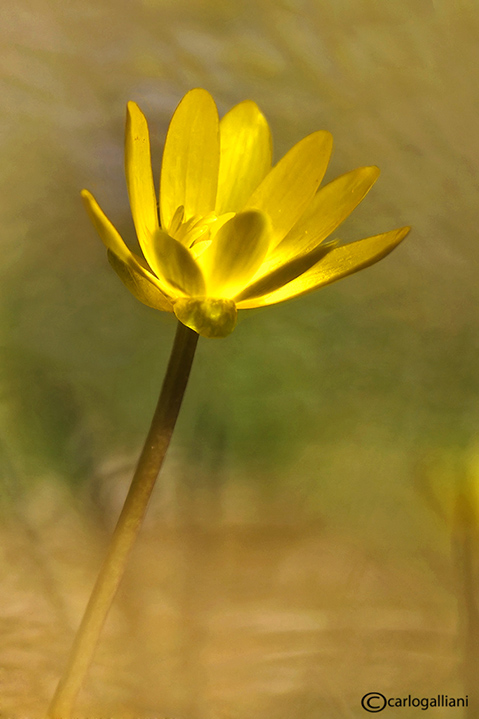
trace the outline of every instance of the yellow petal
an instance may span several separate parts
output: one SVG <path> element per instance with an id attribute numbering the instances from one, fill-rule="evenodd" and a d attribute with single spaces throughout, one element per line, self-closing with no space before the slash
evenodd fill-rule
<path id="1" fill-rule="evenodd" d="M 127 288 L 139 301 L 148 306 L 158 310 L 173 312 L 172 304 L 166 296 L 159 290 L 157 286 L 147 279 L 117 256 L 113 251 L 108 250 L 108 258 L 111 265 Z"/>
<path id="2" fill-rule="evenodd" d="M 243 300 L 247 300 L 269 294 L 290 282 L 304 273 L 308 270 L 333 249 L 339 243 L 335 242 L 328 242 L 320 245 L 310 252 L 305 255 L 296 257 L 267 274 L 255 280 L 235 297 L 235 301 L 239 303 Z"/>
<path id="3" fill-rule="evenodd" d="M 403 240 L 410 231 L 410 227 L 404 227 L 399 229 L 384 233 L 355 242 L 333 248 L 328 254 L 309 270 L 284 286 L 269 294 L 253 299 L 237 302 L 238 309 L 243 309 L 271 305 L 315 290 L 373 264 L 387 255 Z"/>
<path id="4" fill-rule="evenodd" d="M 90 192 L 86 190 L 82 190 L 81 195 L 88 213 L 104 244 L 116 257 L 127 265 L 138 274 L 157 287 L 164 294 L 168 296 L 170 288 L 165 282 L 155 276 L 142 264 L 142 260 L 129 249 L 113 225 L 103 212 Z"/>
<path id="5" fill-rule="evenodd" d="M 251 101 L 245 101 L 232 108 L 222 119 L 220 123 L 220 156 L 218 190 L 216 202 L 216 213 L 220 214 L 230 211 L 236 211 L 240 210 L 256 188 L 271 169 L 272 147 L 272 139 L 268 124 L 266 120 L 255 103 Z"/>
<path id="6" fill-rule="evenodd" d="M 166 139 L 162 164 L 160 190 L 160 208 L 162 228 L 167 231 L 178 207 L 184 206 L 184 222 L 196 215 L 203 216 L 215 210 L 219 160 L 219 124 L 216 106 L 212 97 L 206 90 L 194 89 L 187 93 L 178 106 L 171 120 Z"/>
<path id="7" fill-rule="evenodd" d="M 263 274 L 293 258 L 310 252 L 325 239 L 344 221 L 370 190 L 380 174 L 379 168 L 372 166 L 355 169 L 337 178 L 320 189 L 312 200 L 299 220 L 276 248 L 265 264 Z"/>
<path id="8" fill-rule="evenodd" d="M 162 230 L 158 230 L 155 236 L 155 247 L 160 268 L 159 278 L 167 283 L 173 296 L 184 295 L 196 296 L 205 294 L 205 284 L 202 272 L 189 250 Z"/>
<path id="9" fill-rule="evenodd" d="M 156 271 L 154 250 L 152 244 L 152 239 L 159 227 L 158 214 L 151 164 L 150 143 L 147 122 L 139 107 L 133 102 L 129 102 L 127 106 L 127 115 L 125 139 L 125 171 L 132 215 L 139 243 L 146 259 L 152 268 Z"/>
<path id="10" fill-rule="evenodd" d="M 313 198 L 326 170 L 332 148 L 332 137 L 330 133 L 325 131 L 318 131 L 308 136 L 295 145 L 277 164 L 265 178 L 246 203 L 245 209 L 256 209 L 266 213 L 271 219 L 275 244 L 279 243 L 297 221 Z"/>
<path id="11" fill-rule="evenodd" d="M 232 300 L 224 299 L 202 298 L 183 298 L 177 300 L 174 305 L 174 311 L 178 320 L 201 335 L 210 338 L 218 338 L 227 336 L 234 330 L 237 319 L 237 313 L 235 304 Z"/>
<path id="12" fill-rule="evenodd" d="M 268 250 L 270 237 L 269 219 L 262 213 L 254 211 L 249 211 L 236 215 L 220 228 L 213 241 L 200 257 L 199 262 L 205 273 L 209 296 L 233 297 L 238 291 L 244 287 L 260 266 Z"/>
<path id="13" fill-rule="evenodd" d="M 101 209 L 93 196 L 89 191 L 84 189 L 81 194 L 85 207 L 94 226 L 107 249 L 110 250 L 123 261 L 136 269 L 140 273 L 145 275 L 147 272 L 139 263 L 135 256 L 127 246 L 114 226 Z"/>
<path id="14" fill-rule="evenodd" d="M 81 196 L 88 214 L 101 239 L 106 247 L 111 250 L 123 260 L 128 262 L 131 255 L 132 254 L 124 242 L 117 230 L 103 212 L 93 196 L 87 189 L 81 190 Z"/>

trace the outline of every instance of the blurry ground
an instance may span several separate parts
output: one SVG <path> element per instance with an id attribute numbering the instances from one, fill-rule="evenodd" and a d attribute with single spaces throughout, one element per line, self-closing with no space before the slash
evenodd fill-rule
<path id="1" fill-rule="evenodd" d="M 354 537 L 327 532 L 321 522 L 303 522 L 293 509 L 287 517 L 269 507 L 269 521 L 235 522 L 217 513 L 217 521 L 198 521 L 198 504 L 183 502 L 181 517 L 160 517 L 162 509 L 156 502 L 109 622 L 86 689 L 81 696 L 75 716 L 95 717 L 190 718 L 269 716 L 273 719 L 362 716 L 359 699 L 368 691 L 380 691 L 388 696 L 432 696 L 442 693 L 462 696 L 458 665 L 460 661 L 455 604 L 431 570 L 416 558 L 414 563 L 365 552 Z M 61 492 L 51 488 L 35 495 L 20 517 L 7 521 L 2 532 L 4 580 L 2 594 L 2 717 L 42 717 L 71 642 L 73 630 L 104 550 L 105 534 L 69 506 Z M 436 710 L 435 716 L 449 716 L 448 710 Z"/>
<path id="2" fill-rule="evenodd" d="M 184 92 L 198 85 L 212 92 L 222 113 L 246 97 L 257 101 L 272 126 L 276 160 L 306 133 L 323 128 L 333 132 L 335 149 L 327 179 L 361 165 L 377 164 L 383 171 L 377 185 L 337 235 L 347 242 L 410 223 L 414 231 L 404 244 L 380 264 L 312 295 L 265 311 L 246 313 L 229 339 L 201 342 L 168 465 L 78 709 L 78 718 L 203 719 L 361 717 L 360 699 L 366 691 L 424 696 L 461 694 L 463 632 L 448 533 L 427 483 L 440 479 L 446 504 L 451 473 L 441 471 L 444 462 L 477 474 L 479 292 L 477 243 L 479 126 L 479 10 L 475 0 L 279 0 L 239 1 L 189 0 L 86 0 L 82 3 L 24 0 L 2 5 L 0 28 L 0 548 L 0 717 L 34 719 L 43 714 L 62 667 L 116 517 L 157 396 L 174 329 L 171 320 L 133 301 L 113 274 L 78 197 L 82 186 L 91 190 L 129 242 L 133 236 L 123 175 L 123 126 L 126 101 L 137 100 L 149 119 L 156 179 L 168 120 Z M 460 710 L 435 710 L 436 716 L 460 716 Z M 433 477 L 422 468 L 435 457 Z"/>

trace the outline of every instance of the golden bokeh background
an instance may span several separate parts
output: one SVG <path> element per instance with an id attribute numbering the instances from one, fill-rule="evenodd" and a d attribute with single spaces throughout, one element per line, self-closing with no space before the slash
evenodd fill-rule
<path id="1" fill-rule="evenodd" d="M 123 127 L 126 101 L 136 100 L 149 119 L 156 179 L 169 117 L 185 92 L 198 85 L 211 91 L 222 114 L 242 99 L 256 100 L 272 126 L 276 159 L 309 131 L 329 129 L 336 145 L 326 180 L 361 165 L 377 164 L 383 173 L 372 192 L 336 235 L 347 242 L 410 223 L 414 230 L 403 245 L 378 265 L 304 298 L 264 310 L 245 313 L 233 335 L 223 340 L 201 340 L 179 425 L 142 534 L 74 717 L 142 719 L 293 719 L 362 717 L 361 696 L 371 690 L 391 696 L 464 695 L 464 619 L 457 555 L 449 526 L 438 506 L 450 503 L 451 487 L 465 472 L 479 480 L 478 316 L 479 8 L 473 0 L 256 0 L 82 0 L 22 0 L 2 7 L 0 30 L 1 259 L 0 488 L 0 716 L 10 719 L 43 718 L 119 511 L 156 400 L 174 332 L 174 319 L 136 303 L 113 274 L 79 199 L 82 187 L 89 188 L 126 238 L 134 241 L 123 171 Z M 436 709 L 435 717 L 460 716 L 460 709 Z"/>

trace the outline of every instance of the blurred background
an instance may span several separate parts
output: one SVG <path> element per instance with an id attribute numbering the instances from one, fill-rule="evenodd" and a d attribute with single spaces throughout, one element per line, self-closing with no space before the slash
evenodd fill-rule
<path id="1" fill-rule="evenodd" d="M 336 718 L 364 716 L 359 702 L 364 693 L 378 690 L 387 696 L 461 696 L 467 692 L 464 649 L 468 623 L 456 534 L 448 518 L 456 481 L 466 475 L 479 483 L 478 420 L 477 166 L 479 146 L 479 8 L 473 0 L 363 0 L 82 0 L 20 0 L 2 7 L 0 30 L 1 255 L 0 368 L 0 716 L 42 718 L 59 677 L 122 502 L 155 405 L 175 330 L 174 318 L 138 304 L 118 280 L 80 203 L 80 189 L 89 188 L 127 240 L 134 238 L 123 172 L 123 134 L 126 101 L 136 100 L 149 120 L 156 180 L 168 122 L 183 93 L 198 85 L 211 91 L 222 114 L 243 98 L 256 101 L 272 125 L 276 161 L 299 139 L 318 128 L 331 130 L 336 144 L 327 180 L 358 166 L 377 164 L 383 173 L 372 192 L 335 236 L 350 241 L 408 224 L 414 229 L 402 247 L 377 265 L 307 297 L 245 315 L 227 340 L 201 340 L 178 427 L 137 548 L 109 620 L 75 716 L 151 719 Z M 450 716 L 451 709 L 437 709 L 435 716 Z"/>

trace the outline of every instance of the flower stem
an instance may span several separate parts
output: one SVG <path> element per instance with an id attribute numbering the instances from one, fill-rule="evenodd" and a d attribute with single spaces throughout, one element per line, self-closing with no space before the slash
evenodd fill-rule
<path id="1" fill-rule="evenodd" d="M 165 457 L 177 419 L 188 380 L 199 335 L 179 322 L 175 339 L 157 407 L 126 499 L 111 541 L 108 552 L 91 595 L 72 648 L 68 664 L 57 688 L 48 710 L 48 719 L 69 719 L 76 698 L 91 663 L 102 628 L 124 573 L 130 552 L 138 535 L 146 510 L 149 499 Z"/>

